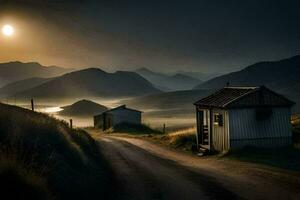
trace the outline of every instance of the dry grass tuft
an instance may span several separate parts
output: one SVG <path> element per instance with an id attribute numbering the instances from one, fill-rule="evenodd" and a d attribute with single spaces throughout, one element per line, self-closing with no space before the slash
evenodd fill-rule
<path id="1" fill-rule="evenodd" d="M 45 179 L 44 168 L 43 166 L 38 170 L 34 167 L 35 163 L 29 163 L 33 161 L 22 160 L 18 153 L 13 150 L 0 150 L 0 184 L 1 196 L 8 197 L 8 196 L 12 199 L 23 199 L 25 198 L 34 200 L 37 199 L 53 199 L 51 194 L 48 189 L 47 180 Z"/>
<path id="2" fill-rule="evenodd" d="M 164 143 L 175 148 L 178 148 L 187 151 L 196 151 L 196 139 L 195 132 L 196 134 L 196 129 L 195 127 L 191 127 L 191 128 L 184 129 L 171 132 L 165 135 L 160 136 L 160 138 L 159 139 Z"/>

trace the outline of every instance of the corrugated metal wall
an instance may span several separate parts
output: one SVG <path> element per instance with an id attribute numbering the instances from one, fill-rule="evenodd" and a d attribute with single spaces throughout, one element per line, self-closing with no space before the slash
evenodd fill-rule
<path id="1" fill-rule="evenodd" d="M 111 113 L 113 113 L 113 125 L 115 125 L 124 122 L 137 124 L 141 124 L 141 113 L 139 112 L 125 109 L 121 109 L 119 110 L 115 110 Z"/>
<path id="2" fill-rule="evenodd" d="M 248 145 L 264 147 L 288 145 L 291 144 L 291 138 L 292 136 L 290 120 L 291 113 L 290 108 L 282 108 L 272 108 L 272 114 L 269 119 L 263 120 L 260 121 L 256 119 L 256 109 L 254 108 L 235 109 L 229 110 L 229 122 L 230 140 L 230 144 L 231 148 L 241 147 Z"/>
<path id="3" fill-rule="evenodd" d="M 228 150 L 230 148 L 229 137 L 229 126 L 228 128 L 229 123 L 228 112 L 224 110 L 213 109 L 211 118 L 212 130 L 212 136 L 211 141 L 214 149 L 218 151 Z M 223 125 L 221 126 L 217 125 L 219 124 L 214 124 L 213 120 L 215 119 L 213 118 L 215 114 L 222 114 L 223 118 Z"/>

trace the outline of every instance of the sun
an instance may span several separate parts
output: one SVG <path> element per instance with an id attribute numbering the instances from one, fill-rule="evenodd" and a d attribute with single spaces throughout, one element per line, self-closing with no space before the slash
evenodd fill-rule
<path id="1" fill-rule="evenodd" d="M 11 25 L 7 24 L 3 26 L 2 29 L 2 33 L 6 36 L 12 36 L 14 33 L 14 29 Z"/>

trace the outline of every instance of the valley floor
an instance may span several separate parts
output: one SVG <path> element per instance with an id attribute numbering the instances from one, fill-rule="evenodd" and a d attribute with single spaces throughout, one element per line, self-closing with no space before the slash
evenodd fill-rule
<path id="1" fill-rule="evenodd" d="M 104 155 L 111 165 L 116 175 L 120 189 L 116 192 L 119 199 L 300 199 L 300 173 L 250 163 L 246 163 L 227 159 L 220 159 L 217 157 L 198 157 L 191 154 L 178 151 L 140 138 L 116 135 L 106 135 L 95 132 L 90 132 L 93 136 L 100 144 L 101 149 Z"/>

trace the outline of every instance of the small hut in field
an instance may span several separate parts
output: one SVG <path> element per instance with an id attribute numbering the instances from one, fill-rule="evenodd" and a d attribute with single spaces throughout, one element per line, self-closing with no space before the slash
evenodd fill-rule
<path id="1" fill-rule="evenodd" d="M 240 148 L 245 146 L 266 147 L 273 147 L 290 145 L 292 141 L 291 122 L 291 107 L 295 103 L 263 86 L 260 87 L 226 87 L 194 103 L 196 107 L 197 127 L 197 147 L 212 150 L 221 151 L 228 150 L 232 148 Z"/>
<path id="2" fill-rule="evenodd" d="M 141 123 L 141 116 L 142 112 L 138 110 L 127 108 L 125 104 L 121 106 L 117 107 L 106 111 L 98 115 L 94 116 L 94 127 L 100 129 L 105 130 L 110 128 L 118 124 L 125 123 L 140 125 Z"/>

